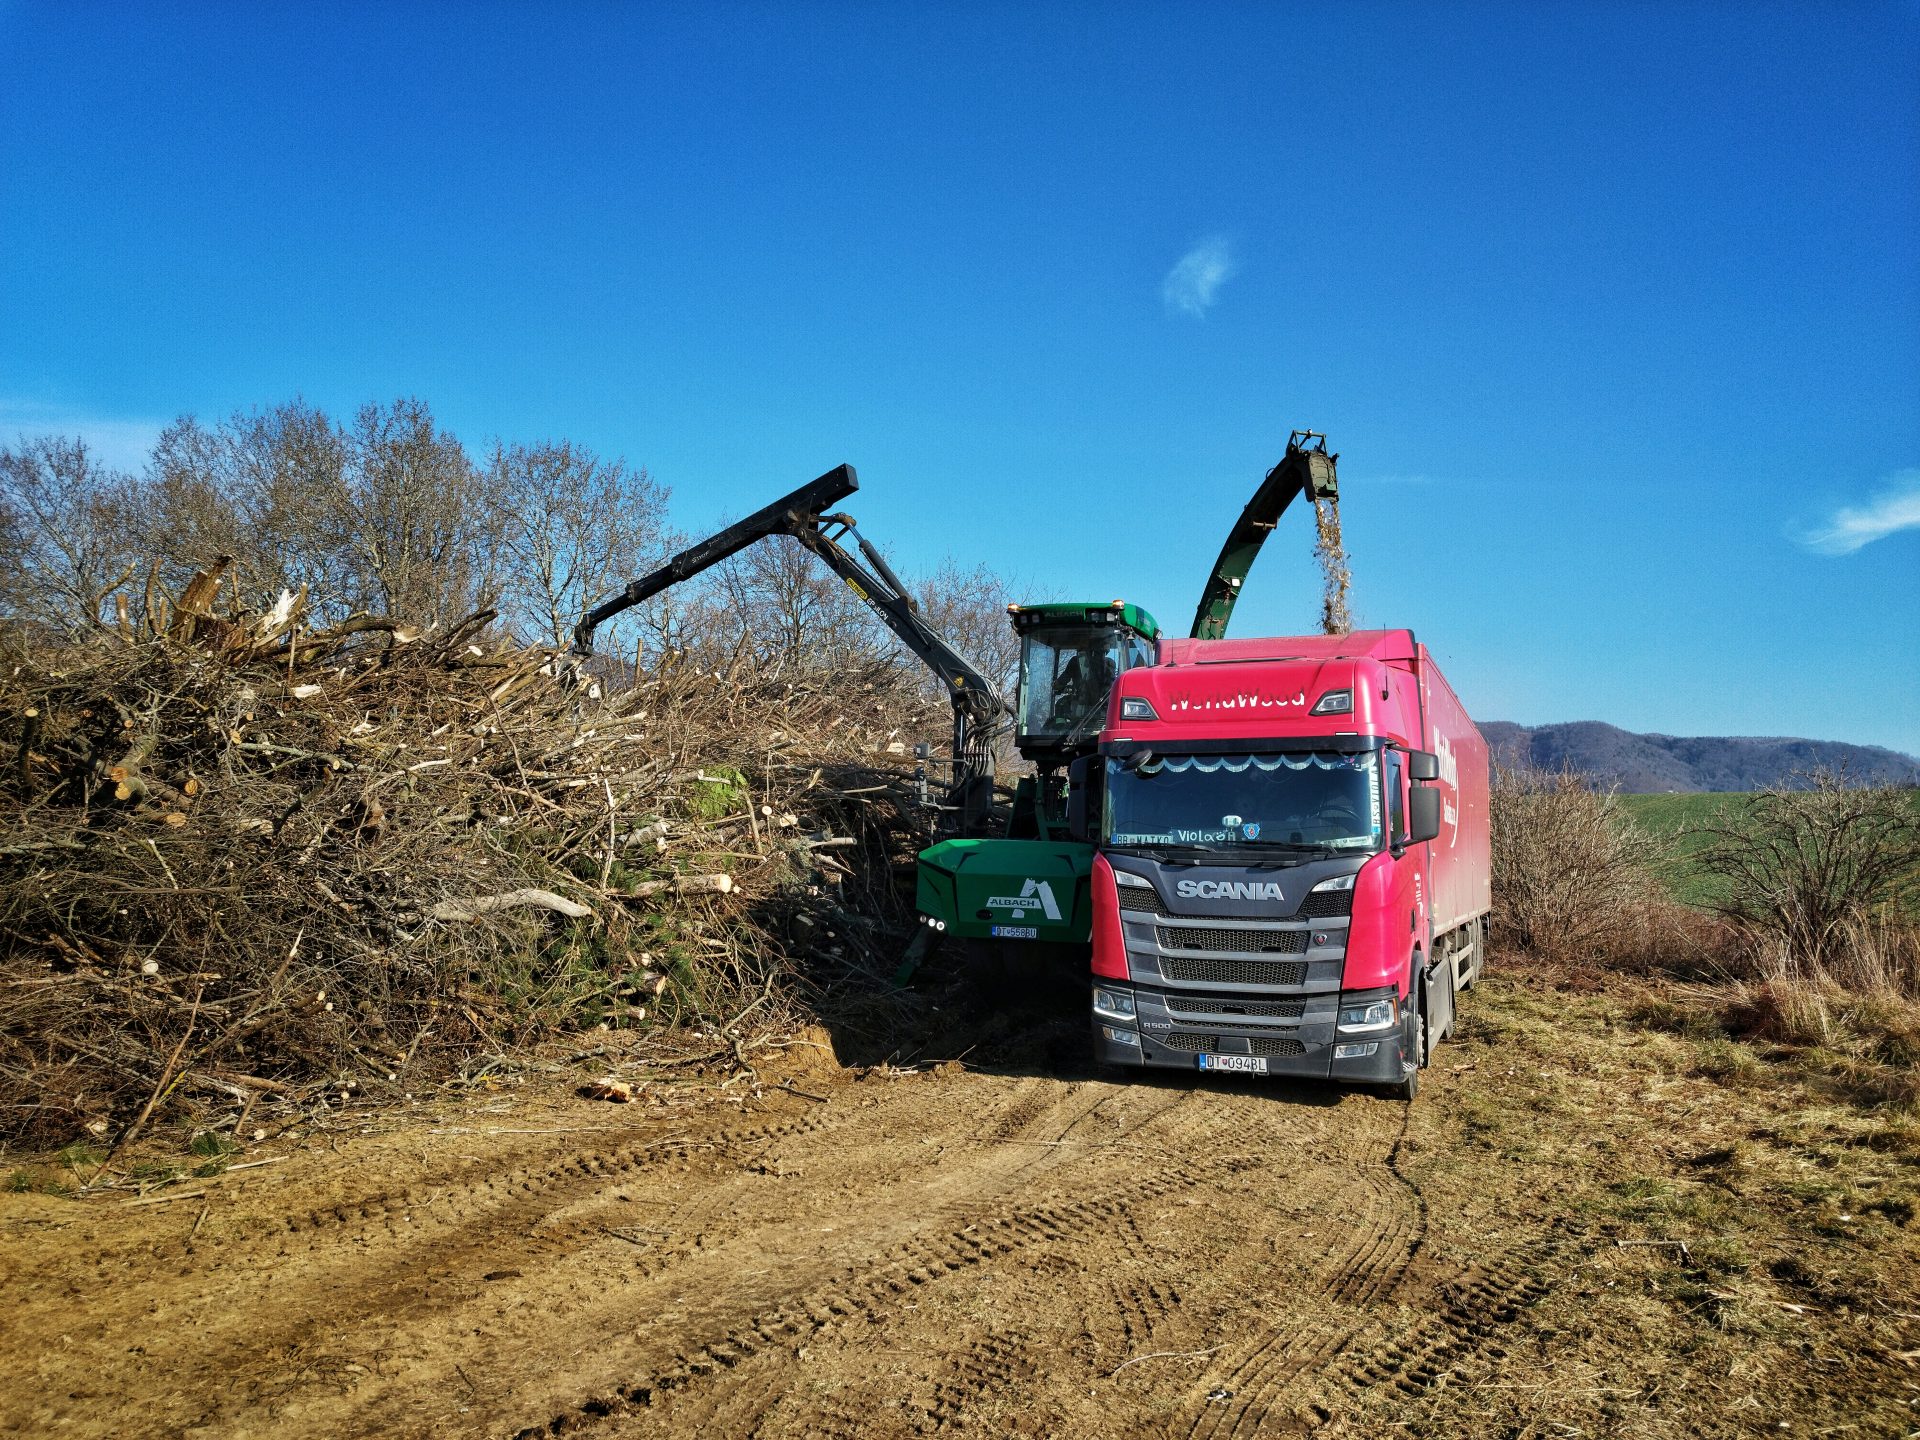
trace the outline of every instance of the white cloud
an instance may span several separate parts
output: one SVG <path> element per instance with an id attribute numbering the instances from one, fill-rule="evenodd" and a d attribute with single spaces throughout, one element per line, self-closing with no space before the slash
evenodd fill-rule
<path id="1" fill-rule="evenodd" d="M 1212 237 L 1198 243 L 1177 261 L 1164 279 L 1162 289 L 1163 301 L 1170 312 L 1202 317 L 1214 302 L 1220 286 L 1236 272 L 1228 241 L 1223 237 Z"/>
<path id="2" fill-rule="evenodd" d="M 0 444 L 9 445 L 46 436 L 81 437 L 99 462 L 120 470 L 137 471 L 145 467 L 151 450 L 164 427 L 164 422 L 133 418 L 100 416 L 42 403 L 0 398 Z"/>
<path id="3" fill-rule="evenodd" d="M 1836 556 L 1855 553 L 1866 545 L 1902 530 L 1920 528 L 1920 467 L 1897 471 L 1870 503 L 1862 507 L 1840 507 L 1825 524 L 1798 537 L 1803 545 L 1821 554 Z"/>

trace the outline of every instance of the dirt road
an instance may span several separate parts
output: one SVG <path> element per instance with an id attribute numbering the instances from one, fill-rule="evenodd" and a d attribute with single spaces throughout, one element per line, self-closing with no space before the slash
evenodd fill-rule
<path id="1" fill-rule="evenodd" d="M 1509 1141 L 1557 1105 L 1484 1034 L 1447 1054 L 1417 1104 L 1302 1086 L 1110 1081 L 963 1070 L 839 1072 L 796 1051 L 798 1086 L 674 1107 L 595 1105 L 558 1094 L 476 1105 L 299 1153 L 159 1206 L 6 1196 L 0 1260 L 6 1279 L 0 1424 L 32 1434 L 877 1437 L 929 1433 L 1196 1437 L 1446 1430 L 1519 1434 L 1529 1387 L 1552 1388 L 1556 1345 L 1584 1367 L 1575 1411 L 1621 1434 L 1737 1432 L 1903 1369 L 1869 1353 L 1829 1376 L 1827 1397 L 1774 1389 L 1772 1415 L 1723 1402 L 1709 1424 L 1681 1398 L 1692 1380 L 1738 1375 L 1713 1356 L 1630 1364 L 1631 1335 L 1605 1374 L 1607 1342 L 1567 1329 L 1567 1317 L 1673 1252 L 1614 1246 L 1605 1220 L 1571 1220 L 1570 1194 L 1609 1177 L 1570 1171 L 1548 1151 L 1474 1146 L 1474 1127 L 1512 1126 Z M 1620 1125 L 1598 1122 L 1565 1153 L 1593 1156 Z M 1782 1375 L 1752 1364 L 1746 1391 Z"/>

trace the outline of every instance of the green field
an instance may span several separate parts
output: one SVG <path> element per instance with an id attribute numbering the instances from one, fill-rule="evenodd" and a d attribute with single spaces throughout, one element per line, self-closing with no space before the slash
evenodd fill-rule
<path id="1" fill-rule="evenodd" d="M 1695 858 L 1712 838 L 1702 832 L 1720 822 L 1722 817 L 1744 805 L 1751 797 L 1747 792 L 1622 794 L 1616 796 L 1623 812 L 1659 843 L 1659 871 L 1677 901 L 1694 906 L 1708 906 L 1722 894 L 1721 884 L 1698 867 Z"/>
<path id="2" fill-rule="evenodd" d="M 1619 794 L 1617 798 L 1623 813 L 1649 833 L 1658 844 L 1658 870 L 1676 900 L 1688 905 L 1708 907 L 1723 893 L 1723 884 L 1701 870 L 1696 857 L 1712 840 L 1705 832 L 1751 800 L 1751 792 L 1697 793 Z M 1906 893 L 1910 902 L 1920 903 L 1920 891 L 1910 887 Z M 1920 809 L 1920 792 L 1914 792 L 1914 804 Z"/>

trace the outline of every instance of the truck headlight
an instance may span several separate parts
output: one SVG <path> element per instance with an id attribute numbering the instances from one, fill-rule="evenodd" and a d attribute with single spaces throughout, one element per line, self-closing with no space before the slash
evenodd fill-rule
<path id="1" fill-rule="evenodd" d="M 1394 999 L 1388 998 L 1360 1005 L 1344 1007 L 1339 1012 L 1337 1028 L 1342 1033 L 1367 1033 L 1390 1029 L 1397 1021 L 1397 1005 Z"/>
<path id="2" fill-rule="evenodd" d="M 1139 1037 L 1136 1032 L 1103 1025 L 1102 1032 L 1106 1039 L 1112 1042 L 1126 1046 L 1138 1047 L 1140 1043 Z"/>
<path id="3" fill-rule="evenodd" d="M 1093 990 L 1093 1009 L 1096 1015 L 1111 1019 L 1132 1021 L 1136 1014 L 1134 999 L 1130 993 L 1096 986 Z"/>
<path id="4" fill-rule="evenodd" d="M 1312 892 L 1334 892 L 1351 890 L 1354 886 L 1357 876 L 1353 874 L 1346 874 L 1322 881 L 1312 887 Z"/>

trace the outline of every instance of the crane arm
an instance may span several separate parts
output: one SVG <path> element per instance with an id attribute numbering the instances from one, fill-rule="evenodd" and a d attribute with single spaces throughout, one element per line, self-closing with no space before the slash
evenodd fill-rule
<path id="1" fill-rule="evenodd" d="M 953 787 L 948 801 L 965 832 L 979 829 L 991 815 L 996 740 L 1009 726 L 1012 709 L 990 677 L 952 646 L 921 615 L 908 590 L 875 547 L 858 533 L 853 517 L 826 508 L 859 488 L 854 468 L 844 464 L 738 522 L 684 550 L 587 613 L 576 628 L 573 654 L 590 656 L 595 629 L 606 620 L 723 561 L 760 539 L 781 534 L 793 537 L 826 564 L 875 613 L 897 639 L 938 676 L 954 710 Z M 839 542 L 851 536 L 862 557 L 858 559 Z"/>
<path id="2" fill-rule="evenodd" d="M 1270 470 L 1232 529 L 1213 568 L 1196 611 L 1191 634 L 1195 639 L 1217 639 L 1224 636 L 1243 582 L 1267 538 L 1288 506 L 1304 492 L 1311 501 L 1338 500 L 1336 464 L 1338 456 L 1327 452 L 1325 434 L 1309 431 L 1294 431 L 1281 461 Z"/>
<path id="3" fill-rule="evenodd" d="M 827 565 L 853 593 L 869 605 L 897 639 L 939 677 L 951 702 L 979 723 L 992 723 L 1011 714 L 1011 707 L 990 678 L 926 622 L 909 592 L 876 548 L 858 533 L 853 517 L 838 513 L 820 517 L 814 525 L 789 532 Z M 867 563 L 865 567 L 838 542 L 851 535 Z"/>
<path id="4" fill-rule="evenodd" d="M 590 610 L 576 627 L 573 653 L 582 656 L 591 655 L 595 629 L 602 623 L 670 587 L 729 558 L 752 543 L 773 534 L 796 534 L 817 524 L 822 511 L 859 489 L 856 473 L 850 465 L 842 465 L 719 532 L 677 553 L 660 568 L 630 583 L 624 591 Z"/>

